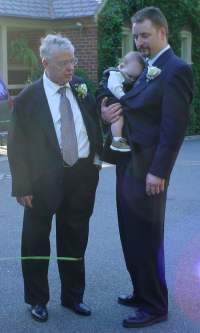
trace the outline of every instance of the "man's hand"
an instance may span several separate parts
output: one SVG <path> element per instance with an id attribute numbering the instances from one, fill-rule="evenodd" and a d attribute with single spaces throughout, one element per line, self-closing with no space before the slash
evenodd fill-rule
<path id="1" fill-rule="evenodd" d="M 164 192 L 165 188 L 165 179 L 160 178 L 149 173 L 148 173 L 146 177 L 146 192 L 148 196 L 158 194 L 162 192 Z"/>
<path id="2" fill-rule="evenodd" d="M 21 197 L 17 197 L 17 202 L 21 205 L 25 207 L 31 208 L 33 207 L 32 205 L 32 201 L 33 197 L 32 195 L 28 195 L 28 196 Z"/>
<path id="3" fill-rule="evenodd" d="M 102 119 L 107 122 L 109 123 L 113 123 L 117 121 L 120 117 L 122 112 L 122 108 L 120 103 L 116 103 L 109 105 L 111 106 L 106 106 L 107 98 L 106 96 L 102 101 L 101 106 L 101 111 Z"/>

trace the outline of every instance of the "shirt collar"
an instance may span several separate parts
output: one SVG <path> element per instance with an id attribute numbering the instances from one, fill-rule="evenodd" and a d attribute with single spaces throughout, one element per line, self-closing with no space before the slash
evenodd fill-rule
<path id="1" fill-rule="evenodd" d="M 61 86 L 50 80 L 45 72 L 44 71 L 43 77 L 43 81 L 45 86 L 48 90 L 49 95 L 53 95 L 52 96 L 57 93 L 60 88 L 63 87 L 63 86 Z M 64 87 L 70 88 L 70 85 L 68 81 L 64 86 L 66 86 Z"/>
<path id="2" fill-rule="evenodd" d="M 151 66 L 153 65 L 162 54 L 170 48 L 170 45 L 169 44 L 164 48 L 151 59 L 148 59 L 148 65 Z"/>

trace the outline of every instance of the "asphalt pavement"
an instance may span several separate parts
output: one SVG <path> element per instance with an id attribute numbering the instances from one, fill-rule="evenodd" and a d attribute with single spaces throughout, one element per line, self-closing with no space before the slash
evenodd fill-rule
<path id="1" fill-rule="evenodd" d="M 181 151 L 171 178 L 168 194 L 165 231 L 166 267 L 166 273 L 169 290 L 169 321 L 143 329 L 126 329 L 121 326 L 122 319 L 132 313 L 132 309 L 117 304 L 118 294 L 131 292 L 131 283 L 124 262 L 118 232 L 115 199 L 115 167 L 105 166 L 101 172 L 94 213 L 90 225 L 90 236 L 86 256 L 86 277 L 87 285 L 85 295 L 85 302 L 89 304 L 92 309 L 92 317 L 80 317 L 60 305 L 60 286 L 56 260 L 52 259 L 50 263 L 49 278 L 51 299 L 48 306 L 49 314 L 49 320 L 45 323 L 38 323 L 32 320 L 23 299 L 23 287 L 20 262 L 20 239 L 23 210 L 10 195 L 11 189 L 11 178 L 6 156 L 0 156 L 0 279 L 1 283 L 0 298 L 0 333 L 94 333 L 123 333 L 127 332 L 150 333 L 200 333 L 200 139 L 185 141 Z M 56 256 L 55 245 L 55 221 L 53 221 L 51 237 L 52 251 L 52 257 Z"/>

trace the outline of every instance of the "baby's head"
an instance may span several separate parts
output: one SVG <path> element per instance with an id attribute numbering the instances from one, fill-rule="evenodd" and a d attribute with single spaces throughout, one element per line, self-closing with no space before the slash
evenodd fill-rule
<path id="1" fill-rule="evenodd" d="M 120 63 L 119 67 L 120 71 L 126 75 L 127 75 L 132 78 L 135 79 L 141 74 L 144 68 L 145 64 L 145 62 L 142 56 L 139 52 L 135 51 L 131 51 L 124 56 L 122 63 Z"/>

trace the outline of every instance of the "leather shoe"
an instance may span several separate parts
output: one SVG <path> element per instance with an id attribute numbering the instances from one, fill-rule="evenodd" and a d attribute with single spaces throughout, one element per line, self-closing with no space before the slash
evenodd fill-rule
<path id="1" fill-rule="evenodd" d="M 119 304 L 131 307 L 138 307 L 140 305 L 135 295 L 134 294 L 132 295 L 127 295 L 129 296 L 124 295 L 120 295 L 118 298 L 118 302 Z"/>
<path id="2" fill-rule="evenodd" d="M 167 314 L 160 315 L 150 314 L 144 311 L 145 310 L 139 310 L 139 309 L 135 311 L 135 315 L 129 317 L 123 320 L 123 326 L 127 328 L 139 328 L 153 325 L 154 324 L 167 320 Z"/>
<path id="3" fill-rule="evenodd" d="M 77 314 L 84 316 L 89 316 L 91 315 L 91 311 L 87 305 L 81 302 L 80 303 L 72 302 L 63 302 L 60 304 L 65 307 L 70 309 L 76 313 Z"/>
<path id="4" fill-rule="evenodd" d="M 37 304 L 38 305 L 31 306 L 31 314 L 33 319 L 38 321 L 43 322 L 47 321 L 48 317 L 48 313 L 47 309 L 45 305 L 41 305 Z"/>

